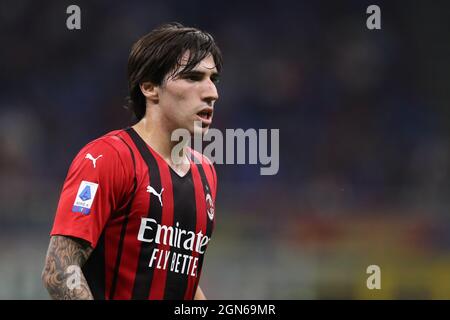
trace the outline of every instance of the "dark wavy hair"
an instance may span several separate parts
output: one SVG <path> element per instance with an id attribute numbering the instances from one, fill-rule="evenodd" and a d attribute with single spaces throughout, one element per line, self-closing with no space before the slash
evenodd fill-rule
<path id="1" fill-rule="evenodd" d="M 215 41 L 210 34 L 193 27 L 186 27 L 179 23 L 168 23 L 160 26 L 138 40 L 132 47 L 128 61 L 128 79 L 129 95 L 127 98 L 127 106 L 134 114 L 138 121 L 145 116 L 146 106 L 146 100 L 140 89 L 140 84 L 147 81 L 151 82 L 155 85 L 161 85 L 167 75 L 172 76 L 176 76 L 175 72 L 181 64 L 180 61 L 185 52 L 189 50 L 189 59 L 182 69 L 177 73 L 187 72 L 191 70 L 206 57 L 211 54 L 213 58 L 218 72 L 222 69 L 222 54 Z"/>

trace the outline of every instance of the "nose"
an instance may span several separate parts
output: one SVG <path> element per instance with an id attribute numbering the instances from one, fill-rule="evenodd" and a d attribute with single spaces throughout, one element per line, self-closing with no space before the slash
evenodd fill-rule
<path id="1" fill-rule="evenodd" d="M 216 85 L 209 79 L 207 79 L 203 91 L 202 100 L 206 102 L 209 106 L 212 106 L 216 100 L 218 100 L 219 97 Z"/>

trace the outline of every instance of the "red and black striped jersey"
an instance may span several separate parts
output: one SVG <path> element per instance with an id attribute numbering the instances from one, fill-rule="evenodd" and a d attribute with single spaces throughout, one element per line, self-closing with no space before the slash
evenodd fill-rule
<path id="1" fill-rule="evenodd" d="M 190 168 L 187 174 L 181 177 L 131 128 L 111 132 L 86 145 L 74 159 L 69 169 L 61 194 L 51 235 L 63 235 L 76 237 L 89 241 L 94 250 L 82 269 L 95 299 L 193 299 L 197 288 L 202 269 L 203 260 L 215 223 L 215 203 L 217 184 L 217 177 L 212 163 L 200 153 L 190 149 Z"/>

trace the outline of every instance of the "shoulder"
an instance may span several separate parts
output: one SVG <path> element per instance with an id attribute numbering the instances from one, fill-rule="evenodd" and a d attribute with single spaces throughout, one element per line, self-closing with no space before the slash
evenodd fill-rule
<path id="1" fill-rule="evenodd" d="M 82 167 L 87 166 L 89 162 L 95 169 L 100 162 L 98 168 L 101 170 L 101 168 L 121 167 L 126 168 L 134 165 L 131 157 L 129 148 L 121 136 L 124 132 L 124 130 L 114 130 L 96 139 L 91 141 L 82 147 L 73 161 L 72 166 L 77 166 L 78 163 Z"/>
<path id="2" fill-rule="evenodd" d="M 211 167 L 212 170 L 215 170 L 213 162 L 205 155 L 189 147 L 188 146 L 188 150 L 191 154 L 193 158 L 193 161 L 196 161 L 196 163 L 201 163 L 204 167 L 205 165 Z"/>
<path id="3" fill-rule="evenodd" d="M 122 137 L 124 130 L 116 130 L 108 133 L 96 139 L 91 141 L 85 145 L 84 149 L 105 149 L 106 151 L 115 152 L 116 154 L 121 155 L 124 153 L 129 152 L 127 145 L 124 141 Z"/>
<path id="4" fill-rule="evenodd" d="M 203 154 L 191 148 L 188 148 L 188 150 L 191 154 L 193 159 L 192 160 L 203 168 L 203 170 L 205 173 L 206 177 L 211 185 L 212 185 L 215 190 L 217 186 L 217 177 L 213 162 L 206 156 Z"/>
<path id="5" fill-rule="evenodd" d="M 108 133 L 88 143 L 83 149 L 90 150 L 103 151 L 108 154 L 112 157 L 121 159 L 122 161 L 126 161 L 130 156 L 130 150 L 128 146 L 123 137 L 125 130 L 116 130 Z"/>

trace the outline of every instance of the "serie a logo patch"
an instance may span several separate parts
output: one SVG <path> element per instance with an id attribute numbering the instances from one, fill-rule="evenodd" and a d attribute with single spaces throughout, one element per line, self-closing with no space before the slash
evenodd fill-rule
<path id="1" fill-rule="evenodd" d="M 72 208 L 72 212 L 79 212 L 86 215 L 90 213 L 90 210 L 98 188 L 98 185 L 99 184 L 87 181 L 82 181 L 80 184 L 75 201 Z"/>

